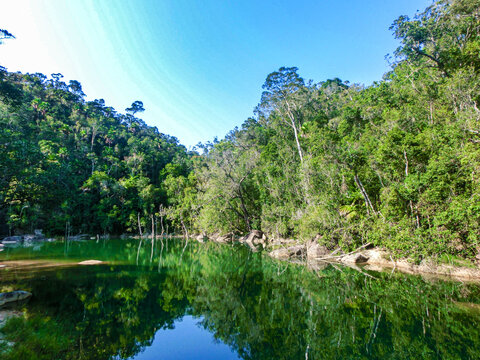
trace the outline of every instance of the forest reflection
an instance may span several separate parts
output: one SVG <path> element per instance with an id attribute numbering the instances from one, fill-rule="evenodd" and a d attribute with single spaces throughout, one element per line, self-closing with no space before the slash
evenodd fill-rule
<path id="1" fill-rule="evenodd" d="M 1 290 L 20 289 L 31 291 L 34 295 L 29 303 L 23 306 L 25 316 L 9 320 L 1 331 L 6 340 L 15 343 L 10 348 L 5 341 L 0 344 L 0 353 L 4 359 L 125 359 L 132 358 L 151 346 L 155 335 L 160 329 L 174 329 L 174 323 L 188 315 L 202 320 L 198 326 L 243 359 L 335 359 L 339 358 L 372 359 L 443 359 L 478 358 L 480 314 L 479 285 L 427 280 L 397 273 L 378 273 L 328 266 L 320 270 L 311 270 L 304 266 L 277 262 L 260 253 L 253 253 L 240 246 L 189 243 L 185 248 L 183 241 L 172 239 L 161 244 L 157 242 L 152 249 L 150 242 L 139 244 L 138 240 L 72 243 L 66 252 L 63 243 L 46 243 L 40 251 L 29 248 L 8 249 L 1 255 L 3 260 L 27 259 L 41 261 L 71 262 L 92 258 L 107 262 L 96 266 L 52 266 L 44 268 L 0 269 Z M 175 329 L 178 340 L 189 335 Z"/>

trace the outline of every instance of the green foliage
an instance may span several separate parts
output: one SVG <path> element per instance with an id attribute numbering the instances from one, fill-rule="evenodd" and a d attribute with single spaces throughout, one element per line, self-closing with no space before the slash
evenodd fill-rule
<path id="1" fill-rule="evenodd" d="M 394 250 L 397 254 L 417 259 L 442 253 L 472 259 L 479 250 L 478 237 L 480 226 L 478 207 L 480 160 L 480 91 L 478 46 L 480 34 L 480 3 L 476 0 L 439 0 L 412 19 L 401 15 L 390 28 L 402 44 L 395 52 L 396 61 L 383 80 L 368 87 L 351 85 L 336 78 L 316 84 L 301 77 L 295 67 L 283 67 L 267 76 L 255 119 L 249 119 L 241 129 L 235 129 L 225 139 L 206 146 L 200 161 L 194 165 L 198 189 L 197 207 L 199 215 L 193 225 L 198 231 L 245 232 L 252 228 L 259 228 L 271 236 L 290 236 L 305 240 L 320 236 L 326 244 L 351 249 L 368 242 Z"/>
<path id="2" fill-rule="evenodd" d="M 145 226 L 157 212 L 160 205 L 168 205 L 164 193 L 162 172 L 166 165 L 184 167 L 190 156 L 176 138 L 159 133 L 157 129 L 146 125 L 134 115 L 144 110 L 143 104 L 136 100 L 128 110 L 128 115 L 118 114 L 101 99 L 87 102 L 80 83 L 72 80 L 68 86 L 62 81 L 62 74 L 52 74 L 51 80 L 42 74 L 9 73 L 1 68 L 0 75 L 0 186 L 0 222 L 8 224 L 10 232 L 31 232 L 38 227 L 52 235 L 63 235 L 67 225 L 72 233 L 109 233 L 138 232 L 139 217 L 141 226 Z M 188 175 L 188 168 L 183 172 Z"/>

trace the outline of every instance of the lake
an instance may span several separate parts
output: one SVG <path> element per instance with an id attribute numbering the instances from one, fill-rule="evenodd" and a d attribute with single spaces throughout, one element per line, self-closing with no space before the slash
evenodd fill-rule
<path id="1" fill-rule="evenodd" d="M 377 272 L 325 264 L 312 269 L 302 264 L 290 264 L 273 260 L 263 253 L 253 253 L 243 246 L 188 242 L 187 247 L 180 239 L 158 240 L 152 249 L 150 241 L 130 239 L 63 243 L 59 242 L 45 243 L 31 247 L 3 248 L 0 258 L 7 266 L 0 269 L 0 291 L 26 290 L 34 294 L 29 302 L 4 310 L 17 314 L 1 328 L 0 358 L 7 359 L 474 359 L 480 358 L 480 288 L 478 284 L 435 280 L 393 272 Z M 99 259 L 105 263 L 94 265 L 77 265 L 81 260 Z"/>

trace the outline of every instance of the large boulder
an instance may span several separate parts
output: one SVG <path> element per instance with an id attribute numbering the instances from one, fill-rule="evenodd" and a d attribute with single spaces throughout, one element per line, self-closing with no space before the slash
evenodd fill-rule
<path id="1" fill-rule="evenodd" d="M 47 239 L 46 239 L 44 235 L 40 234 L 39 235 L 35 234 L 29 234 L 23 236 L 23 245 L 27 247 L 31 246 L 35 246 L 37 244 L 49 240 Z"/>
<path id="2" fill-rule="evenodd" d="M 235 235 L 232 233 L 228 233 L 223 235 L 217 234 L 212 235 L 211 240 L 215 242 L 224 244 L 227 243 L 232 243 L 235 239 Z"/>
<path id="3" fill-rule="evenodd" d="M 9 318 L 15 317 L 19 317 L 23 314 L 19 311 L 14 309 L 3 309 L 1 310 L 0 311 L 0 327 L 2 327 L 6 322 Z M 4 335 L 0 334 L 0 345 L 3 340 L 2 336 Z"/>
<path id="4" fill-rule="evenodd" d="M 207 240 L 209 239 L 207 238 L 206 234 L 202 233 L 202 234 L 195 235 L 194 238 L 197 241 L 201 243 L 203 243 Z"/>
<path id="5" fill-rule="evenodd" d="M 286 247 L 292 246 L 298 243 L 298 241 L 294 239 L 288 239 L 280 237 L 274 237 L 270 239 L 269 238 L 268 245 L 273 247 L 277 246 L 281 246 Z"/>
<path id="6" fill-rule="evenodd" d="M 306 247 L 302 245 L 297 245 L 286 248 L 281 248 L 273 250 L 269 253 L 270 256 L 277 259 L 280 259 L 284 260 L 292 258 L 296 258 L 305 256 L 306 251 Z"/>
<path id="7" fill-rule="evenodd" d="M 261 230 L 253 230 L 246 236 L 245 241 L 245 243 L 251 248 L 255 250 L 259 248 L 259 247 L 264 248 L 266 247 L 266 238 Z"/>
<path id="8" fill-rule="evenodd" d="M 91 259 L 92 260 L 85 260 L 78 263 L 80 265 L 96 265 L 103 264 L 103 261 Z"/>
<path id="9" fill-rule="evenodd" d="M 68 237 L 68 241 L 85 241 L 90 239 L 88 238 L 90 238 L 88 234 L 79 234 L 77 235 Z"/>
<path id="10" fill-rule="evenodd" d="M 356 253 L 350 254 L 343 256 L 340 260 L 341 262 L 349 264 L 358 264 L 367 263 L 369 259 L 369 257 L 367 253 L 363 253 L 360 252 Z"/>
<path id="11" fill-rule="evenodd" d="M 280 248 L 272 251 L 268 254 L 273 258 L 283 260 L 287 260 L 290 258 L 290 254 L 287 248 Z"/>
<path id="12" fill-rule="evenodd" d="M 321 258 L 322 258 L 330 254 L 330 252 L 326 246 L 322 245 L 321 245 L 315 240 L 312 241 L 308 243 L 307 244 L 307 258 L 310 260 L 315 260 Z"/>
<path id="13" fill-rule="evenodd" d="M 27 291 L 18 290 L 16 291 L 8 292 L 4 293 L 0 293 L 0 307 L 2 307 L 6 305 L 25 300 L 31 297 L 32 295 L 31 293 Z"/>
<path id="14" fill-rule="evenodd" d="M 10 237 L 5 237 L 2 241 L 3 244 L 9 244 L 18 243 L 22 243 L 23 241 L 23 237 L 21 236 L 8 236 Z"/>
<path id="15" fill-rule="evenodd" d="M 390 253 L 384 250 L 376 248 L 368 250 L 367 250 L 363 252 L 368 259 L 368 263 L 377 265 L 382 266 L 394 266 L 395 264 L 392 258 Z"/>

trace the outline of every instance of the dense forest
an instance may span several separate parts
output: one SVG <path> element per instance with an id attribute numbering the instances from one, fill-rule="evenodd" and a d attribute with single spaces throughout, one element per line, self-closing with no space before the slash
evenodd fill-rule
<path id="1" fill-rule="evenodd" d="M 59 73 L 49 78 L 41 74 L 9 73 L 3 68 L 0 75 L 0 222 L 7 224 L 3 232 L 27 232 L 39 227 L 49 234 L 78 233 L 143 233 L 154 227 L 170 226 L 171 231 L 208 234 L 217 233 L 243 234 L 258 228 L 271 237 L 290 237 L 304 241 L 314 239 L 330 247 L 353 248 L 367 242 L 394 250 L 398 254 L 418 257 L 442 253 L 474 258 L 480 249 L 480 80 L 480 0 L 440 0 L 412 18 L 401 16 L 390 27 L 400 44 L 391 57 L 391 71 L 368 87 L 334 78 L 319 83 L 303 80 L 296 67 L 283 67 L 267 76 L 260 101 L 252 117 L 221 140 L 197 146 L 196 151 L 188 152 L 175 138 L 160 133 L 135 116 L 143 110 L 143 103 L 137 101 L 121 115 L 101 100 L 86 101 L 79 82 L 63 83 Z"/>
<path id="2" fill-rule="evenodd" d="M 29 74 L 11 73 L 1 70 L 0 133 L 1 162 L 0 181 L 0 216 L 5 219 L 10 231 L 31 232 L 39 227 L 51 235 L 87 233 L 96 234 L 134 232 L 159 210 L 159 204 L 167 203 L 163 182 L 168 174 L 188 175 L 190 156 L 176 138 L 159 133 L 157 129 L 147 125 L 134 115 L 144 110 L 141 101 L 135 101 L 125 115 L 117 113 L 113 108 L 106 106 L 104 100 L 85 101 L 80 83 L 71 80 L 68 85 L 61 81 L 61 74 L 52 74 L 51 80 L 41 74 Z"/>

